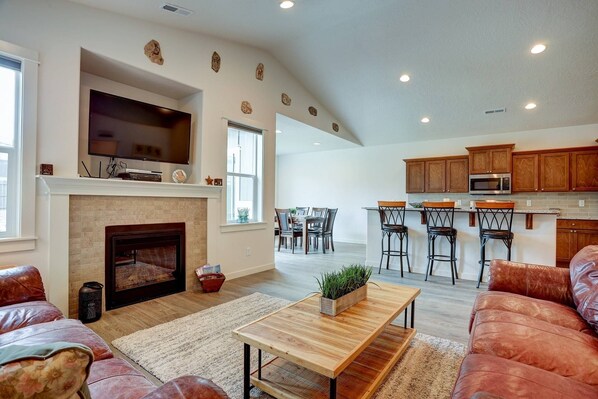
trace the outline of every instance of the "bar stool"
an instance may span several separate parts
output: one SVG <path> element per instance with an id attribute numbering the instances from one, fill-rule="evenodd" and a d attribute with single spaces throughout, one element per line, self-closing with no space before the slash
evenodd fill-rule
<path id="1" fill-rule="evenodd" d="M 403 278 L 403 256 L 407 261 L 408 271 L 411 272 L 408 250 L 409 239 L 408 236 L 408 228 L 404 225 L 405 217 L 405 213 L 406 201 L 378 201 L 378 207 L 380 218 L 382 236 L 381 243 L 382 253 L 379 268 L 380 275 L 384 255 L 387 255 L 386 269 L 389 269 L 390 256 L 398 256 L 400 260 L 401 274 Z M 399 250 L 391 249 L 391 238 L 394 234 L 398 237 L 400 244 Z M 405 250 L 403 250 L 403 238 L 406 241 Z M 387 240 L 387 248 L 384 247 L 385 237 Z"/>
<path id="2" fill-rule="evenodd" d="M 423 202 L 423 206 L 426 218 L 427 231 L 428 235 L 428 265 L 425 280 L 426 282 L 429 275 L 432 275 L 434 261 L 445 262 L 450 262 L 451 270 L 452 284 L 455 285 L 455 278 L 458 278 L 455 252 L 456 246 L 457 230 L 453 228 L 454 212 L 454 202 Z M 450 245 L 450 255 L 435 254 L 435 241 L 437 237 L 445 237 L 448 241 Z"/>
<path id="3" fill-rule="evenodd" d="M 503 202 L 475 202 L 480 234 L 480 270 L 477 287 L 479 288 L 483 275 L 484 268 L 486 263 L 485 252 L 485 247 L 489 240 L 494 239 L 502 240 L 507 248 L 507 260 L 511 261 L 511 249 L 512 241 L 514 236 L 512 232 L 512 223 L 514 207 L 514 202 L 507 201 Z"/>

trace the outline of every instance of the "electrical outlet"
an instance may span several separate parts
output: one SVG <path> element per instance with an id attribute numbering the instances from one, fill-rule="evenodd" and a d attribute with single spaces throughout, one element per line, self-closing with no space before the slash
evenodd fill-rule
<path id="1" fill-rule="evenodd" d="M 579 200 L 579 207 L 585 207 L 585 200 Z"/>
<path id="2" fill-rule="evenodd" d="M 247 247 L 245 253 L 246 256 L 251 256 L 251 248 L 249 247 Z"/>
<path id="3" fill-rule="evenodd" d="M 533 206 L 532 205 L 532 201 L 531 200 L 527 200 L 526 205 L 529 207 Z"/>

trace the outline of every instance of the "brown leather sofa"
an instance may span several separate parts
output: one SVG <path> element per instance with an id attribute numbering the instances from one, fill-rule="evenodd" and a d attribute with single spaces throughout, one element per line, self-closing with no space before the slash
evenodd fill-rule
<path id="1" fill-rule="evenodd" d="M 452 394 L 452 398 L 598 398 L 598 245 L 585 247 L 571 261 L 569 269 L 494 260 L 490 267 L 489 291 L 478 294 L 471 316 L 468 353 L 462 364 Z"/>
<path id="2" fill-rule="evenodd" d="M 94 359 L 87 382 L 91 395 L 93 399 L 158 399 L 197 398 L 205 399 L 228 398 L 225 392 L 210 381 L 196 376 L 183 376 L 172 380 L 158 388 L 142 374 L 123 359 L 115 358 L 108 345 L 96 334 L 77 320 L 65 319 L 61 312 L 46 300 L 43 284 L 38 270 L 32 266 L 20 266 L 0 271 L 0 350 L 11 345 L 33 345 L 61 341 L 79 343 L 88 346 L 94 354 Z"/>

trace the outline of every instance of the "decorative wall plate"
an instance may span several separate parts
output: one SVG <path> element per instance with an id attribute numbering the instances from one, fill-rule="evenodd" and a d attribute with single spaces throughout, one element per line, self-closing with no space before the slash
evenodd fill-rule
<path id="1" fill-rule="evenodd" d="M 161 50 L 160 45 L 158 41 L 151 39 L 144 47 L 144 52 L 146 56 L 150 59 L 150 61 L 159 65 L 163 65 L 164 60 L 161 54 Z"/>
<path id="2" fill-rule="evenodd" d="M 312 106 L 311 105 L 308 109 L 309 113 L 313 116 L 317 116 L 317 112 L 318 112 L 316 108 Z"/>
<path id="3" fill-rule="evenodd" d="M 281 96 L 281 100 L 284 105 L 289 106 L 291 105 L 291 99 L 286 93 L 282 93 Z"/>
<path id="4" fill-rule="evenodd" d="M 172 178 L 175 183 L 183 183 L 186 181 L 187 177 L 186 173 L 184 170 L 180 169 L 175 169 L 172 174 Z"/>
<path id="5" fill-rule="evenodd" d="M 252 109 L 251 104 L 247 101 L 243 101 L 241 104 L 241 111 L 245 114 L 250 114 L 252 113 Z"/>
<path id="6" fill-rule="evenodd" d="M 212 70 L 217 73 L 219 71 L 221 64 L 221 58 L 219 54 L 215 51 L 214 51 L 212 55 L 211 66 Z"/>
<path id="7" fill-rule="evenodd" d="M 339 132 L 339 125 L 336 123 L 332 123 L 332 128 L 335 132 Z"/>
<path id="8" fill-rule="evenodd" d="M 256 71 L 256 79 L 262 81 L 263 81 L 264 77 L 264 65 L 263 63 L 259 63 L 257 66 Z"/>

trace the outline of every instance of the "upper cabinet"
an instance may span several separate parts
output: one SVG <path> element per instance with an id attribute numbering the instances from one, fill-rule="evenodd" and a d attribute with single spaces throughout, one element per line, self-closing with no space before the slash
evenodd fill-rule
<path id="1" fill-rule="evenodd" d="M 451 157 L 416 159 L 405 160 L 406 164 L 406 193 L 463 193 L 468 192 L 468 156 L 455 156 Z"/>
<path id="2" fill-rule="evenodd" d="M 577 151 L 571 152 L 571 190 L 576 191 L 598 191 L 598 149 L 594 150 L 586 151 Z"/>
<path id="3" fill-rule="evenodd" d="M 537 191 L 550 192 L 585 191 L 598 191 L 598 148 L 592 147 L 583 147 L 581 148 L 557 149 L 514 153 L 512 157 L 513 170 L 512 175 L 512 192 L 533 192 Z"/>
<path id="4" fill-rule="evenodd" d="M 513 154 L 512 161 L 513 165 L 512 170 L 512 192 L 533 192 L 538 191 L 539 185 L 539 154 Z"/>
<path id="5" fill-rule="evenodd" d="M 469 152 L 469 174 L 486 174 L 507 173 L 511 173 L 512 157 L 512 151 L 515 144 L 506 144 L 504 145 L 483 146 L 475 147 L 465 147 Z"/>
<path id="6" fill-rule="evenodd" d="M 424 193 L 425 191 L 424 179 L 425 173 L 425 161 L 420 161 L 415 160 L 411 161 L 406 161 L 406 193 Z"/>
<path id="7" fill-rule="evenodd" d="M 541 153 L 539 161 L 540 165 L 539 182 L 540 190 L 547 192 L 556 192 L 569 191 L 569 162 L 570 154 L 567 152 L 559 152 L 555 153 Z"/>

